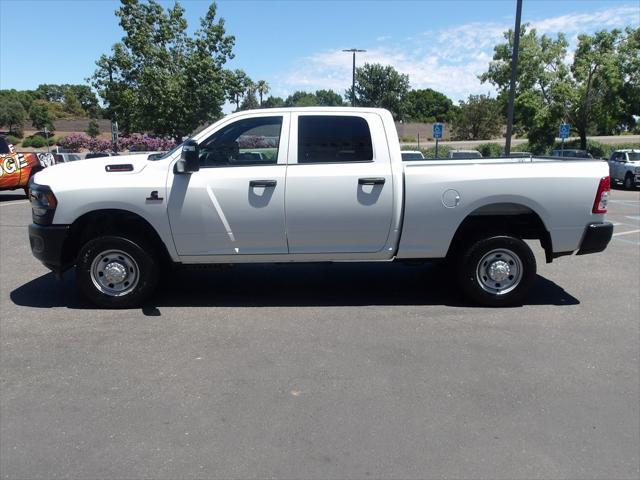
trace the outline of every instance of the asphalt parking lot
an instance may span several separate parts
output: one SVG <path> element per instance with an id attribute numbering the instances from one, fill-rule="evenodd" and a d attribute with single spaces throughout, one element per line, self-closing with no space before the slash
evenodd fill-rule
<path id="1" fill-rule="evenodd" d="M 511 309 L 473 308 L 464 304 L 436 267 L 395 265 L 238 266 L 230 269 L 181 272 L 167 282 L 150 305 L 138 310 L 104 311 L 94 309 L 77 295 L 71 271 L 59 282 L 31 256 L 26 235 L 31 211 L 23 195 L 0 194 L 0 474 L 1 478 L 156 478 L 316 478 L 508 478 L 637 479 L 640 475 L 640 192 L 613 190 L 609 219 L 616 223 L 614 240 L 603 254 L 561 258 L 546 266 L 538 247 L 539 278 L 527 305 Z"/>

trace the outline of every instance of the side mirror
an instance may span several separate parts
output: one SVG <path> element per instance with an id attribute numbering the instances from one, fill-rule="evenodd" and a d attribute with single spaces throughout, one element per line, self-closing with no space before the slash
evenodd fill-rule
<path id="1" fill-rule="evenodd" d="M 190 173 L 199 171 L 199 146 L 195 140 L 187 140 L 183 146 L 180 160 L 177 161 L 175 165 L 175 173 Z"/>

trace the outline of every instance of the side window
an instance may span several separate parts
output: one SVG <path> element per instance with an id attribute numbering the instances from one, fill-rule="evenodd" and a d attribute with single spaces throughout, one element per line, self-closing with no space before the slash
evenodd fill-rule
<path id="1" fill-rule="evenodd" d="M 200 165 L 205 168 L 210 167 L 268 165 L 277 163 L 278 152 L 282 123 L 282 116 L 262 117 L 244 119 L 232 123 L 217 131 L 200 144 Z"/>
<path id="2" fill-rule="evenodd" d="M 7 142 L 5 138 L 1 137 L 0 138 L 0 154 L 7 154 L 11 153 L 8 142 Z"/>
<path id="3" fill-rule="evenodd" d="M 298 131 L 298 164 L 373 161 L 373 152 L 371 134 L 366 120 L 360 117 L 338 116 L 305 116 L 299 116 Z"/>

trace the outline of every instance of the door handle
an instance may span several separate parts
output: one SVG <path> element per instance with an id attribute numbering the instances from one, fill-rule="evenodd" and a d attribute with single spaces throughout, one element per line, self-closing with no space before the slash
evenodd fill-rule
<path id="1" fill-rule="evenodd" d="M 274 187 L 278 184 L 276 180 L 251 180 L 249 183 L 250 187 Z"/>
<path id="2" fill-rule="evenodd" d="M 385 183 L 385 178 L 360 178 L 358 181 L 359 185 L 381 185 Z"/>

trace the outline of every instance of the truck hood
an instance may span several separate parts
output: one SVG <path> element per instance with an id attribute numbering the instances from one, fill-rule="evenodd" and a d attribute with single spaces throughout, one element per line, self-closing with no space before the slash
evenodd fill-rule
<path id="1" fill-rule="evenodd" d="M 89 178 L 94 180 L 98 177 L 110 178 L 115 175 L 122 176 L 136 175 L 146 168 L 150 162 L 147 160 L 148 154 L 136 154 L 132 155 L 127 155 L 86 159 L 53 165 L 37 173 L 34 178 L 35 183 L 50 186 L 64 184 L 80 183 L 85 181 Z M 132 171 L 117 171 L 108 172 L 106 167 L 115 165 L 131 165 Z"/>

